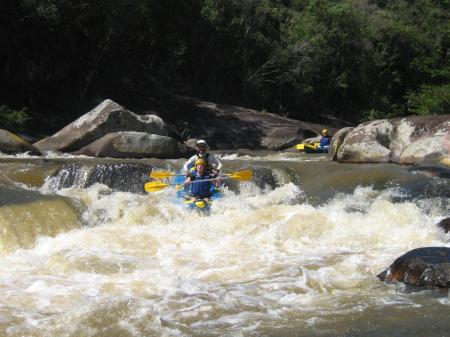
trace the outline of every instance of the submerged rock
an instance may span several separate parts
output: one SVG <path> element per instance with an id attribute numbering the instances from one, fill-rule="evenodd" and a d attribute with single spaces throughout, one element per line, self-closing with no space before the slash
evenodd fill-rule
<path id="1" fill-rule="evenodd" d="M 196 152 L 191 148 L 178 142 L 174 139 L 170 137 L 140 132 L 117 132 L 115 133 L 110 133 L 77 151 L 75 154 L 92 156 L 97 157 L 126 158 L 148 158 L 148 157 L 165 159 L 166 158 L 177 158 L 186 157 Z"/>
<path id="2" fill-rule="evenodd" d="M 16 135 L 4 129 L 0 129 L 0 152 L 8 154 L 14 154 L 28 152 L 34 155 L 39 155 L 41 154 L 38 149 L 33 146 L 23 139 Z"/>
<path id="3" fill-rule="evenodd" d="M 450 218 L 446 218 L 442 220 L 438 223 L 438 227 L 439 227 L 443 229 L 445 233 L 448 233 L 450 229 Z"/>
<path id="4" fill-rule="evenodd" d="M 376 276 L 382 280 L 390 282 L 395 281 L 402 282 L 409 285 L 433 287 L 448 288 L 450 284 L 450 248 L 444 247 L 425 247 L 412 250 L 398 258 L 384 271 Z"/>
<path id="5" fill-rule="evenodd" d="M 104 164 L 98 164 L 93 166 L 87 165 L 72 164 L 64 165 L 48 180 L 48 187 L 53 190 L 58 190 L 64 188 L 86 188 L 95 184 L 99 183 L 107 186 L 114 191 L 118 191 L 138 193 L 146 193 L 143 185 L 149 181 L 149 174 L 152 170 L 152 166 L 147 164 L 133 163 L 106 163 Z"/>
<path id="6" fill-rule="evenodd" d="M 48 150 L 70 152 L 75 151 L 110 133 L 122 131 L 132 131 L 143 132 L 167 136 L 170 133 L 168 128 L 161 118 L 155 115 L 138 115 L 128 110 L 111 100 L 107 99 L 92 110 L 79 118 L 62 129 L 52 136 L 39 141 L 34 144 L 41 151 Z"/>

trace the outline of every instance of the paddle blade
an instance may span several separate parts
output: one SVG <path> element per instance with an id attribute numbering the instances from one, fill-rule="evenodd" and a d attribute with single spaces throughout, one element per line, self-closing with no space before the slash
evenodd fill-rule
<path id="1" fill-rule="evenodd" d="M 296 147 L 296 149 L 300 151 L 304 151 L 304 144 L 297 144 Z"/>
<path id="2" fill-rule="evenodd" d="M 246 170 L 235 172 L 232 173 L 227 175 L 228 176 L 232 179 L 235 179 L 239 181 L 246 181 L 251 180 L 253 175 L 251 170 L 247 169 L 249 170 Z"/>
<path id="3" fill-rule="evenodd" d="M 150 177 L 154 179 L 164 179 L 170 177 L 175 175 L 169 172 L 163 171 L 153 171 L 150 173 Z"/>
<path id="4" fill-rule="evenodd" d="M 169 184 L 164 183 L 160 182 L 156 182 L 156 181 L 154 182 L 149 182 L 144 185 L 144 187 L 145 191 L 150 193 L 159 191 L 169 186 L 172 186 Z"/>

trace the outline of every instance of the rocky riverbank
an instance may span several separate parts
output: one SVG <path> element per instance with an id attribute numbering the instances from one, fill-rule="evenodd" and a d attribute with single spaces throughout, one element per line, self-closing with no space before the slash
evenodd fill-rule
<path id="1" fill-rule="evenodd" d="M 141 116 L 110 100 L 106 100 L 50 137 L 40 140 L 32 145 L 5 130 L 0 133 L 0 151 L 9 154 L 25 152 L 36 154 L 52 151 L 99 157 L 124 158 L 176 158 L 187 157 L 193 153 L 193 141 L 200 138 L 207 139 L 212 149 L 220 150 L 241 149 L 283 151 L 292 149 L 295 144 L 317 139 L 322 128 L 328 128 L 333 137 L 331 147 L 330 158 L 339 162 L 362 163 L 385 163 L 416 164 L 426 162 L 446 164 L 450 155 L 450 115 L 422 117 L 415 116 L 404 118 L 377 120 L 361 124 L 355 127 L 342 127 L 339 123 L 330 125 L 318 124 L 300 121 L 265 112 L 228 105 L 221 105 L 189 98 L 179 97 L 171 113 L 155 112 Z M 166 116 L 165 120 L 159 116 Z"/>

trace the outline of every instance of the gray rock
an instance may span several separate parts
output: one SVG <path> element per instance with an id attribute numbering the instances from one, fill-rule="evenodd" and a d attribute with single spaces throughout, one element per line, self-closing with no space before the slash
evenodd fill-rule
<path id="1" fill-rule="evenodd" d="M 20 137 L 4 129 L 0 129 L 0 152 L 8 154 L 14 154 L 28 152 L 33 155 L 39 155 L 41 154 L 39 150 Z"/>
<path id="2" fill-rule="evenodd" d="M 444 247 L 426 247 L 412 250 L 396 259 L 389 268 L 376 276 L 384 281 L 390 282 L 395 281 L 402 282 L 411 285 L 420 286 L 448 288 L 450 284 L 450 248 Z"/>
<path id="3" fill-rule="evenodd" d="M 383 162 L 391 162 L 390 144 L 394 127 L 389 120 L 383 119 L 385 120 L 377 120 L 361 124 L 348 132 L 342 144 L 337 152 L 337 160 L 341 162 L 355 162 L 360 163 Z"/>
<path id="4" fill-rule="evenodd" d="M 404 118 L 377 120 L 361 124 L 346 134 L 337 149 L 336 156 L 333 150 L 331 155 L 341 162 L 393 162 L 405 164 L 416 164 L 425 161 L 438 163 L 450 155 L 450 115 L 442 115 L 438 116 L 431 116 L 421 117 L 415 116 Z"/>
<path id="5" fill-rule="evenodd" d="M 337 159 L 337 154 L 339 149 L 343 143 L 344 140 L 348 133 L 352 130 L 353 130 L 353 127 L 346 127 L 339 130 L 339 131 L 335 133 L 331 141 L 329 151 L 329 156 L 332 160 L 336 161 Z"/>
<path id="6" fill-rule="evenodd" d="M 140 132 L 131 132 L 122 132 L 110 133 L 90 144 L 75 152 L 75 154 L 97 157 L 126 158 L 175 158 L 186 157 L 194 153 L 194 150 L 170 137 Z"/>
<path id="7" fill-rule="evenodd" d="M 68 125 L 52 136 L 39 141 L 34 144 L 37 148 L 43 151 L 51 150 L 68 152 L 75 151 L 110 133 L 124 131 L 132 131 L 143 132 L 161 135 L 168 135 L 169 131 L 162 119 L 155 115 L 138 115 L 124 108 L 111 100 L 107 99 L 100 104 L 95 108 Z"/>
<path id="8" fill-rule="evenodd" d="M 394 155 L 397 156 L 400 163 L 407 164 L 416 163 L 426 159 L 436 158 L 437 162 L 442 157 L 450 154 L 450 146 L 446 146 L 445 142 L 450 136 L 450 115 L 445 116 L 412 117 L 399 120 L 397 129 L 404 131 L 395 138 L 404 139 L 406 144 L 400 151 L 396 151 L 397 149 L 393 147 Z"/>

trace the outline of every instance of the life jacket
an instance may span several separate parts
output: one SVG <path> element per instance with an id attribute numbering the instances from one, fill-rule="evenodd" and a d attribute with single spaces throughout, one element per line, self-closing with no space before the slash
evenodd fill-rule
<path id="1" fill-rule="evenodd" d="M 204 180 L 211 179 L 211 176 L 209 174 L 205 174 L 202 176 L 198 175 L 200 174 L 195 170 L 191 172 L 191 177 L 193 176 L 194 177 L 193 181 L 198 181 L 190 184 L 190 194 L 198 198 L 207 198 L 211 196 L 211 189 L 212 185 L 211 181 L 201 181 Z"/>
<path id="2" fill-rule="evenodd" d="M 326 147 L 330 145 L 331 138 L 328 136 L 324 137 L 322 137 L 320 141 L 320 147 Z"/>

